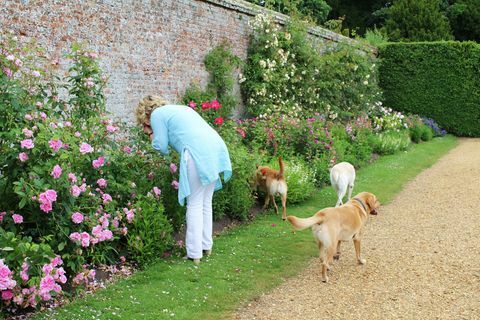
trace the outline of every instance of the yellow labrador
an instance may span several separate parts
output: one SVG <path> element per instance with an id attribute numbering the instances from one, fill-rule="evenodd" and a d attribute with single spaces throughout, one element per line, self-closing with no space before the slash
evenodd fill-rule
<path id="1" fill-rule="evenodd" d="M 367 192 L 361 192 L 345 204 L 339 207 L 322 209 L 310 218 L 300 218 L 293 216 L 288 216 L 287 219 L 293 226 L 296 230 L 303 230 L 312 226 L 313 235 L 317 243 L 319 249 L 322 266 L 322 281 L 328 282 L 327 270 L 332 261 L 338 245 L 342 241 L 346 241 L 353 240 L 358 263 L 365 264 L 366 260 L 361 257 L 360 246 L 361 236 L 363 227 L 368 218 L 369 214 L 376 215 L 380 203 L 374 194 Z"/>

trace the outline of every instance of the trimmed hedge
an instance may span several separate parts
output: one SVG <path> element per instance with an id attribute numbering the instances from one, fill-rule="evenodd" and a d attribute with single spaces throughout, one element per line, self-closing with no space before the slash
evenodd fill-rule
<path id="1" fill-rule="evenodd" d="M 382 61 L 380 68 L 380 85 L 383 89 L 386 105 L 396 110 L 410 113 L 414 113 L 434 119 L 440 126 L 449 132 L 459 136 L 480 136 L 480 45 L 473 42 L 443 42 L 399 43 L 389 43 L 379 47 L 379 54 Z"/>

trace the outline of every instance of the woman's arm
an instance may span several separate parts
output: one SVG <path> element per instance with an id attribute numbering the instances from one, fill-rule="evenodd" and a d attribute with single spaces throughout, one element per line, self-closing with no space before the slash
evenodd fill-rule
<path id="1" fill-rule="evenodd" d="M 168 130 L 164 120 L 156 114 L 151 119 L 151 126 L 153 131 L 153 135 L 152 146 L 155 150 L 160 151 L 162 154 L 167 155 L 169 154 L 168 143 L 169 143 L 168 138 Z"/>

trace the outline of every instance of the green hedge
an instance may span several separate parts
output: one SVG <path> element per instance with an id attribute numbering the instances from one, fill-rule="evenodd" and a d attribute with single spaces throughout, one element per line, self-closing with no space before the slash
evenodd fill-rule
<path id="1" fill-rule="evenodd" d="M 413 113 L 432 118 L 443 128 L 449 132 L 461 136 L 480 136 L 480 45 L 473 42 L 423 42 L 419 43 L 389 43 L 379 47 L 379 54 L 382 61 L 380 68 L 380 85 L 384 91 L 386 105 L 396 110 Z"/>

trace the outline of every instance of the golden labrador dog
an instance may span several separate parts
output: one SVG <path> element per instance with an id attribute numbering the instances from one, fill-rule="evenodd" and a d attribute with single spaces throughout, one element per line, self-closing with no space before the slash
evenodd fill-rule
<path id="1" fill-rule="evenodd" d="M 282 213 L 282 219 L 286 221 L 286 207 L 287 193 L 288 189 L 284 174 L 284 164 L 280 156 L 279 161 L 280 170 L 276 170 L 271 168 L 267 166 L 258 166 L 255 172 L 254 176 L 253 187 L 255 190 L 259 189 L 265 192 L 265 200 L 263 208 L 265 210 L 268 206 L 271 199 L 273 203 L 277 214 L 278 214 L 278 209 L 277 205 L 275 201 L 275 195 L 279 194 L 281 198 L 283 210 Z"/>
<path id="2" fill-rule="evenodd" d="M 319 211 L 311 217 L 307 218 L 300 218 L 293 216 L 286 217 L 296 230 L 303 230 L 307 228 L 312 227 L 313 234 L 318 246 L 322 265 L 322 281 L 328 282 L 327 270 L 334 257 L 337 248 L 341 241 L 346 241 L 353 240 L 356 254 L 356 258 L 359 264 L 365 264 L 366 260 L 361 257 L 360 245 L 362 232 L 363 227 L 368 218 L 369 214 L 376 215 L 380 203 L 374 194 L 367 192 L 361 192 L 345 204 L 341 206 L 333 208 L 326 208 Z"/>

